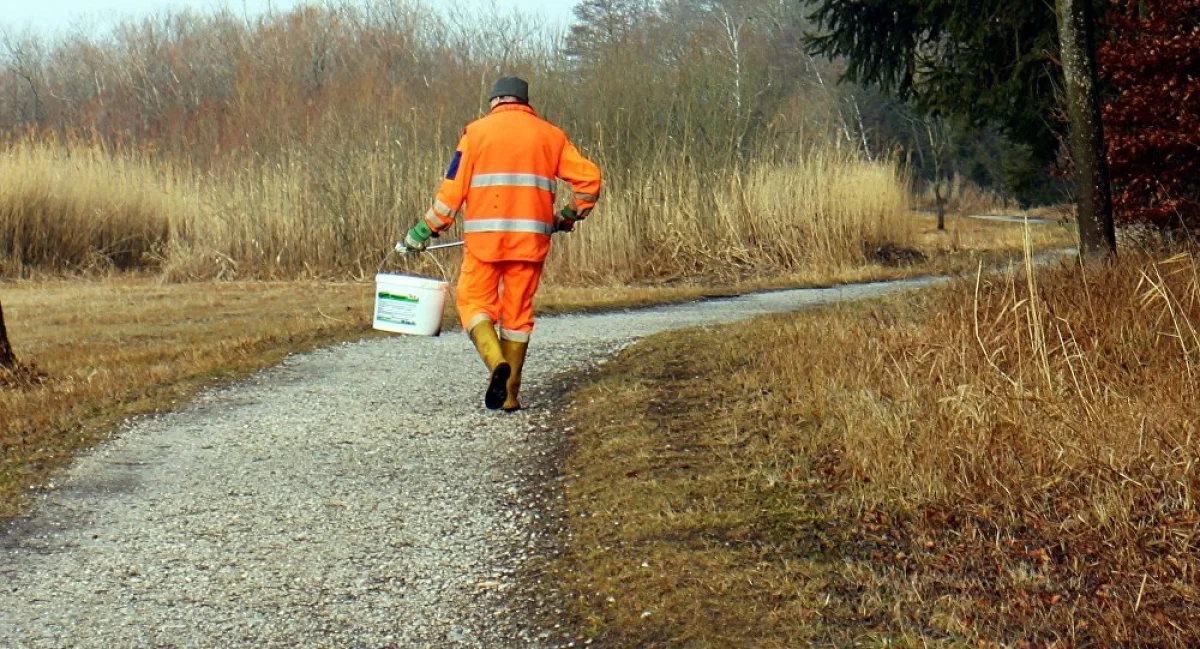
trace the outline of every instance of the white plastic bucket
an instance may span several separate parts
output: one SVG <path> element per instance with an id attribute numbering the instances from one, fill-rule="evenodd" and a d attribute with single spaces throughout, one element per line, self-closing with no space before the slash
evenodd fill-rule
<path id="1" fill-rule="evenodd" d="M 448 282 L 425 278 L 381 273 L 376 275 L 376 290 L 373 328 L 378 330 L 396 333 L 423 336 L 440 336 L 448 286 Z"/>

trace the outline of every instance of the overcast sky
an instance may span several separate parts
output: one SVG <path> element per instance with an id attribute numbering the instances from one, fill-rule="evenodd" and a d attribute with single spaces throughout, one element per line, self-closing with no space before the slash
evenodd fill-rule
<path id="1" fill-rule="evenodd" d="M 0 25 L 22 29 L 28 27 L 45 34 L 75 26 L 102 27 L 122 18 L 139 17 L 174 8 L 212 9 L 226 7 L 240 13 L 244 11 L 251 15 L 272 9 L 281 10 L 303 4 L 305 0 L 0 0 Z M 500 7 L 511 7 L 538 13 L 547 19 L 565 23 L 569 20 L 574 2 L 570 0 L 494 0 Z M 463 0 L 424 0 L 426 4 L 438 7 L 463 4 Z M 490 0 L 467 0 L 466 4 L 481 6 Z"/>

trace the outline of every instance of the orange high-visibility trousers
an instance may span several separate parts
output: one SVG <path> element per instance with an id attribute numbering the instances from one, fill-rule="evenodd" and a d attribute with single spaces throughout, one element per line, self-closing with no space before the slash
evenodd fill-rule
<path id="1" fill-rule="evenodd" d="M 457 285 L 457 308 L 464 330 L 468 332 L 485 319 L 500 325 L 500 338 L 516 342 L 528 342 L 534 328 L 533 301 L 541 279 L 544 262 L 512 261 L 486 262 L 475 257 L 468 249 L 465 253 Z"/>

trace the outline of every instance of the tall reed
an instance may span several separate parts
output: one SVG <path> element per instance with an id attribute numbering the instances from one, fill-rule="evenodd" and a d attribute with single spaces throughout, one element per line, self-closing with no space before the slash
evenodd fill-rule
<path id="1" fill-rule="evenodd" d="M 179 164 L 149 163 L 146 159 L 80 142 L 64 146 L 24 142 L 0 154 L 0 168 L 11 181 L 0 186 L 0 242 L 6 273 L 77 272 L 98 268 L 161 271 L 170 279 L 253 277 L 363 277 L 371 275 L 402 232 L 427 209 L 442 175 L 443 153 L 435 142 L 418 143 L 385 131 L 368 146 L 289 151 L 266 160 L 239 160 L 201 174 Z M 701 167 L 678 158 L 610 172 L 601 206 L 577 233 L 556 237 L 549 277 L 564 282 L 640 282 L 703 276 L 716 278 L 814 268 L 841 268 L 865 262 L 864 249 L 882 243 L 908 244 L 912 235 L 903 176 L 895 166 L 815 149 L 781 162 L 751 160 L 748 164 Z"/>
<path id="2" fill-rule="evenodd" d="M 132 269 L 155 265 L 161 261 L 161 251 L 172 241 L 188 235 L 180 230 L 204 212 L 195 181 L 168 169 L 154 170 L 133 158 L 115 154 L 95 146 L 54 147 L 22 141 L 0 153 L 0 271 L 9 276 L 33 269 L 58 270 Z"/>

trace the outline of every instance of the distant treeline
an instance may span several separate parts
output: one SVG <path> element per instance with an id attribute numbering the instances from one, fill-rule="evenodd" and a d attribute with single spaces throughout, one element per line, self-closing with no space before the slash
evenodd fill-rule
<path id="1" fill-rule="evenodd" d="M 871 92 L 838 81 L 840 64 L 806 55 L 803 46 L 810 8 L 800 1 L 588 0 L 577 5 L 575 25 L 563 33 L 532 14 L 465 7 L 442 13 L 410 0 L 324 4 L 247 19 L 229 11 L 168 13 L 121 24 L 104 34 L 66 33 L 50 38 L 10 31 L 0 34 L 0 133 L 79 134 L 209 169 L 232 157 L 269 158 L 298 147 L 335 154 L 349 143 L 372 141 L 397 128 L 410 132 L 416 146 L 442 148 L 452 142 L 464 123 L 478 116 L 487 86 L 498 74 L 515 72 L 532 78 L 535 105 L 586 145 L 602 150 L 611 165 L 627 169 L 666 155 L 680 155 L 701 166 L 785 156 L 818 142 L 860 152 L 871 160 L 894 156 L 913 165 L 915 179 L 930 179 L 948 169 L 978 185 L 1027 201 L 1061 200 L 1043 167 L 1024 150 L 990 133 L 939 125 L 949 141 L 931 140 L 927 120 Z"/>

